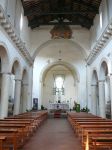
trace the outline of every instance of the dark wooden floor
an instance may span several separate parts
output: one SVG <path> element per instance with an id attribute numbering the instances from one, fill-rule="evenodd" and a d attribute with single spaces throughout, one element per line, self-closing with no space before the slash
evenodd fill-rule
<path id="1" fill-rule="evenodd" d="M 30 139 L 25 145 L 22 149 L 23 150 L 81 150 L 81 144 L 78 139 L 73 132 L 73 131 L 70 125 L 66 119 L 58 118 L 60 119 L 49 119 L 46 121 L 44 123 Z"/>

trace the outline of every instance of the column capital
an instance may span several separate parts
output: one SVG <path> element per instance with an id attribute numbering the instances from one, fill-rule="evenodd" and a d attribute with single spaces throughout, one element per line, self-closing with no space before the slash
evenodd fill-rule
<path id="1" fill-rule="evenodd" d="M 22 79 L 15 79 L 15 82 L 18 81 L 22 82 Z"/>
<path id="2" fill-rule="evenodd" d="M 105 80 L 98 80 L 98 84 L 99 83 L 105 82 Z"/>
<path id="3" fill-rule="evenodd" d="M 4 74 L 11 75 L 11 73 L 9 72 L 0 72 L 0 74 Z"/>
<path id="4" fill-rule="evenodd" d="M 28 83 L 22 83 L 22 86 L 28 86 Z"/>
<path id="5" fill-rule="evenodd" d="M 91 86 L 97 86 L 97 84 L 91 84 Z"/>

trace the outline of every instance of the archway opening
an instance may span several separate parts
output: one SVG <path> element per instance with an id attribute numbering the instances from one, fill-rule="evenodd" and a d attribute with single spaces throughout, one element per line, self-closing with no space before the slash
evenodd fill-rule
<path id="1" fill-rule="evenodd" d="M 77 100 L 77 93 L 78 89 L 77 88 L 78 86 L 77 77 L 74 78 L 73 74 L 71 73 L 70 69 L 63 65 L 58 64 L 53 66 L 49 69 L 47 71 L 43 76 L 45 76 L 42 79 L 42 104 L 44 107 L 49 109 L 50 105 L 50 103 L 68 103 L 70 109 L 73 109 L 74 105 L 74 100 Z"/>
<path id="2" fill-rule="evenodd" d="M 9 60 L 7 50 L 4 46 L 0 45 L 0 113 L 1 117 L 7 116 L 8 104 L 9 95 L 8 95 L 9 93 L 8 92 L 7 89 L 8 91 L 9 86 L 8 83 L 8 79 L 5 78 L 8 78 L 9 74 L 8 76 L 9 66 Z M 4 95 L 4 91 L 7 91 L 7 93 Z M 7 85 L 4 85 L 5 82 Z M 4 107 L 5 105 L 5 109 Z"/>
<path id="3" fill-rule="evenodd" d="M 28 93 L 28 77 L 26 69 L 24 69 L 23 72 L 22 76 L 22 80 L 21 93 L 20 106 L 20 113 L 26 112 L 27 111 L 27 107 Z"/>
<path id="4" fill-rule="evenodd" d="M 18 93 L 17 89 L 18 91 L 17 87 L 18 89 L 18 83 L 21 82 L 20 77 L 19 79 L 20 75 L 20 68 L 19 63 L 16 59 L 16 61 L 14 61 L 14 64 L 13 62 L 10 78 L 10 88 L 11 86 L 9 93 L 9 102 L 8 106 L 9 104 L 8 110 L 8 114 L 9 116 L 12 115 L 16 114 L 16 110 L 17 112 L 19 108 L 19 103 L 18 106 L 15 105 L 17 105 L 18 95 L 19 97 Z"/>
<path id="5" fill-rule="evenodd" d="M 99 86 L 100 84 L 99 88 L 100 92 L 99 95 L 100 93 L 99 97 L 100 109 L 100 116 L 108 118 L 111 118 L 111 107 L 110 94 L 109 90 L 110 88 L 110 84 L 108 76 L 108 67 L 106 62 L 104 60 L 101 65 L 100 72 L 100 79 Z"/>
<path id="6" fill-rule="evenodd" d="M 0 59 L 0 106 L 1 104 L 1 92 L 2 88 L 1 90 L 2 80 L 2 75 L 1 73 L 2 69 L 1 71 L 2 66 L 1 61 L 1 57 Z"/>
<path id="7" fill-rule="evenodd" d="M 99 90 L 98 85 L 98 78 L 96 70 L 94 70 L 92 76 L 91 90 L 92 101 L 91 102 L 91 109 L 93 114 L 95 115 L 99 115 L 99 92 L 98 88 Z"/>

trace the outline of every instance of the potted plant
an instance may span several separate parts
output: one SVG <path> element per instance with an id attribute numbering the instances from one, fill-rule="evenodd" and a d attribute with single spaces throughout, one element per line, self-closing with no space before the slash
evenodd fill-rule
<path id="1" fill-rule="evenodd" d="M 85 108 L 84 106 L 81 110 L 81 112 L 87 112 L 88 113 L 90 111 L 87 106 Z"/>

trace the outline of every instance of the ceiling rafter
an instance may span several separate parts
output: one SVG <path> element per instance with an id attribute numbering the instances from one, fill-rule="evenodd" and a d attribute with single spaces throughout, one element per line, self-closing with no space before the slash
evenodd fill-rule
<path id="1" fill-rule="evenodd" d="M 38 16 L 42 16 L 53 15 L 65 15 L 63 14 L 67 15 L 66 14 L 74 15 L 84 13 L 95 13 L 97 12 L 89 11 L 70 11 L 66 12 L 68 11 L 64 12 L 59 11 L 55 12 L 38 12 L 40 11 L 33 13 L 32 10 L 28 13 L 31 13 L 33 15 L 34 14 Z M 39 14 L 36 14 L 37 13 Z M 29 16 L 29 15 L 28 14 L 28 16 Z"/>
<path id="2" fill-rule="evenodd" d="M 83 27 L 87 27 L 88 29 L 92 26 L 90 25 L 93 24 L 93 20 L 91 19 L 89 19 L 85 16 L 81 16 L 80 14 L 80 19 L 75 20 L 74 18 L 74 21 L 64 22 L 60 22 L 61 23 L 59 24 L 70 25 L 81 25 Z M 58 25 L 59 23 L 59 22 L 49 22 L 51 21 L 47 22 L 46 21 L 42 22 L 39 22 L 39 21 L 38 17 L 33 18 L 35 19 L 30 20 L 29 25 L 30 26 L 32 27 L 30 28 L 34 28 L 34 26 L 40 27 L 38 26 L 42 25 Z"/>
<path id="3" fill-rule="evenodd" d="M 98 8 L 95 6 L 91 4 L 90 6 L 90 3 L 88 3 L 82 0 L 74 0 L 74 2 L 80 4 L 78 5 L 82 5 L 88 7 L 88 10 L 94 11 L 98 13 L 99 13 Z"/>
<path id="4" fill-rule="evenodd" d="M 21 0 L 23 5 L 24 11 L 24 15 L 27 16 L 29 24 L 29 25 L 31 28 L 38 27 L 42 25 L 51 25 L 60 24 L 60 21 L 64 23 L 65 24 L 76 25 L 80 25 L 89 29 L 93 24 L 93 20 L 96 14 L 99 13 L 99 6 L 102 0 Z M 66 22 L 64 21 L 67 20 Z"/>

